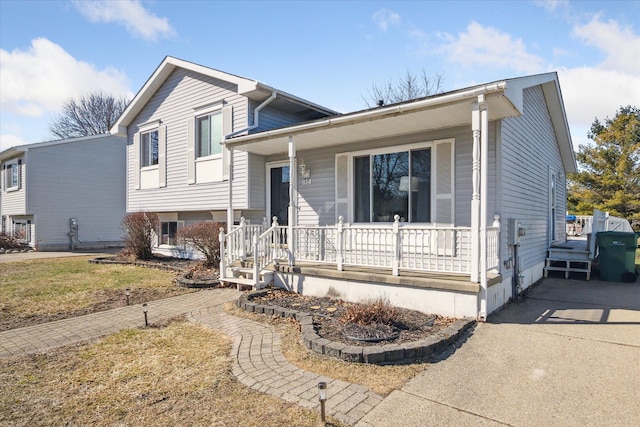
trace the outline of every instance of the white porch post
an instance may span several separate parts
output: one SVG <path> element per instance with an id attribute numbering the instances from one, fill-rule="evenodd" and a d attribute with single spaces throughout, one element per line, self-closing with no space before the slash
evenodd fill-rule
<path id="1" fill-rule="evenodd" d="M 231 146 L 229 149 L 229 162 L 228 166 L 229 170 L 228 179 L 228 197 L 227 220 L 227 233 L 230 233 L 233 229 L 234 221 L 233 198 L 233 191 L 232 187 L 233 177 L 233 158 L 234 150 Z"/>
<path id="2" fill-rule="evenodd" d="M 472 111 L 472 131 L 473 135 L 472 156 L 472 190 L 471 213 L 471 264 L 470 268 L 471 274 L 471 282 L 475 283 L 479 283 L 480 249 L 479 235 L 480 221 L 480 136 L 481 128 L 480 124 L 481 118 L 480 107 L 478 103 L 474 101 Z"/>
<path id="3" fill-rule="evenodd" d="M 488 287 L 487 276 L 487 226 L 488 204 L 488 115 L 487 106 L 484 100 L 484 95 L 479 95 L 478 100 L 481 117 L 481 130 L 480 134 L 481 142 L 481 150 L 480 183 L 481 181 L 480 198 L 480 303 L 479 318 L 486 321 L 487 313 L 487 291 Z"/>
<path id="4" fill-rule="evenodd" d="M 295 142 L 292 136 L 289 136 L 289 141 L 288 145 L 289 151 L 289 171 L 290 176 L 289 191 L 288 226 L 287 239 L 287 244 L 289 256 L 289 265 L 294 265 L 295 262 L 294 257 L 294 226 L 297 222 L 297 208 L 296 210 L 297 202 L 297 178 L 296 155 L 296 151 Z"/>

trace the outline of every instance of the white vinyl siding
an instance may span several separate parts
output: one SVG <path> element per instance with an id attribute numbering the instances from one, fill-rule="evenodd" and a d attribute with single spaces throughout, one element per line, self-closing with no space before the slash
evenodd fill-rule
<path id="1" fill-rule="evenodd" d="M 9 160 L 4 162 L 2 168 L 2 173 L 0 176 L 1 183 L 0 188 L 2 192 L 0 196 L 1 201 L 0 212 L 4 215 L 24 214 L 26 211 L 26 173 L 28 168 L 26 162 L 26 155 L 20 158 Z M 9 171 L 7 165 L 14 165 L 18 173 L 18 186 L 12 188 L 11 183 L 7 181 Z"/>
<path id="2" fill-rule="evenodd" d="M 125 212 L 125 138 L 107 135 L 73 139 L 56 143 L 35 144 L 27 149 L 21 170 L 22 188 L 18 191 L 2 194 L 1 214 L 14 220 L 30 222 L 31 242 L 41 250 L 64 250 L 69 248 L 70 218 L 77 218 L 79 226 L 79 237 L 83 245 L 98 246 L 121 243 L 122 232 L 120 225 Z"/>
<path id="3" fill-rule="evenodd" d="M 526 230 L 526 234 L 522 241 L 519 252 L 522 270 L 544 262 L 549 241 L 549 182 L 550 170 L 559 171 L 564 170 L 549 113 L 547 109 L 542 88 L 538 86 L 524 90 L 524 112 L 523 116 L 503 120 L 501 149 L 502 153 L 502 219 L 506 222 L 507 218 L 517 218 Z M 563 230 L 564 218 L 566 207 L 566 177 L 560 173 L 557 177 L 556 212 L 556 230 Z M 501 243 L 505 244 L 505 235 Z"/>
<path id="4" fill-rule="evenodd" d="M 240 129 L 246 127 L 246 111 L 247 99 L 237 94 L 235 85 L 182 69 L 176 69 L 151 98 L 128 128 L 129 140 L 127 155 L 129 165 L 134 163 L 134 134 L 138 132 L 138 123 L 146 123 L 160 119 L 166 127 L 166 187 L 134 191 L 135 177 L 130 167 L 128 180 L 129 194 L 126 207 L 129 212 L 141 210 L 153 211 L 222 210 L 228 208 L 228 182 L 221 180 L 216 182 L 196 183 L 195 149 L 188 136 L 189 122 L 195 118 L 194 108 L 218 102 L 233 108 L 233 129 Z M 234 208 L 246 208 L 247 186 L 246 154 L 237 150 L 234 154 Z"/>

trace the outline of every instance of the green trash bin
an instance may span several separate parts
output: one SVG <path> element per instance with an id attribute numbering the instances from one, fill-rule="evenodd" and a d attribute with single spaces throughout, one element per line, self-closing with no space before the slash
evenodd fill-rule
<path id="1" fill-rule="evenodd" d="M 606 281 L 619 282 L 623 281 L 628 282 L 633 282 L 637 279 L 635 268 L 635 253 L 637 245 L 637 240 L 636 233 L 630 232 L 621 232 L 610 231 L 596 233 L 600 256 L 600 278 Z"/>

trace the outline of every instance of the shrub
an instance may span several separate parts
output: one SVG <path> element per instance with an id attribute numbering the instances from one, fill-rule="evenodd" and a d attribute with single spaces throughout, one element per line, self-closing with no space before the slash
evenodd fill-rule
<path id="1" fill-rule="evenodd" d="M 20 249 L 27 246 L 22 242 L 20 240 L 20 236 L 17 234 L 13 234 L 2 232 L 0 232 L 0 249 Z"/>
<path id="2" fill-rule="evenodd" d="M 383 297 L 379 297 L 374 299 L 369 299 L 362 303 L 352 305 L 348 306 L 344 314 L 341 316 L 340 321 L 344 323 L 353 323 L 361 325 L 379 324 L 392 325 L 399 321 L 400 312 L 396 307 L 392 306 L 387 298 Z"/>
<path id="3" fill-rule="evenodd" d="M 199 222 L 193 224 L 187 225 L 179 229 L 176 236 L 178 244 L 185 246 L 190 246 L 200 251 L 205 256 L 205 265 L 211 267 L 217 267 L 220 260 L 220 251 L 219 232 L 220 228 L 224 228 L 224 224 L 217 222 Z"/>
<path id="4" fill-rule="evenodd" d="M 152 250 L 156 231 L 159 226 L 159 221 L 158 217 L 155 213 L 139 212 L 126 214 L 122 221 L 121 226 L 125 233 L 124 237 L 125 251 L 133 255 L 136 259 L 147 260 L 153 257 Z"/>

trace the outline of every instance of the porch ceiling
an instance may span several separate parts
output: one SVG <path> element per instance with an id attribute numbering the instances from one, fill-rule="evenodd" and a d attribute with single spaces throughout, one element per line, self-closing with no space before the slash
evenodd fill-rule
<path id="1" fill-rule="evenodd" d="M 231 139 L 226 143 L 231 147 L 264 156 L 287 153 L 289 136 L 293 136 L 297 150 L 308 150 L 388 137 L 429 131 L 439 129 L 471 124 L 472 103 L 477 99 L 473 97 L 444 104 L 427 105 L 423 108 L 409 109 L 400 109 L 394 106 L 329 118 Z M 511 102 L 502 92 L 487 95 L 486 99 L 490 120 L 495 120 L 520 114 Z"/>

